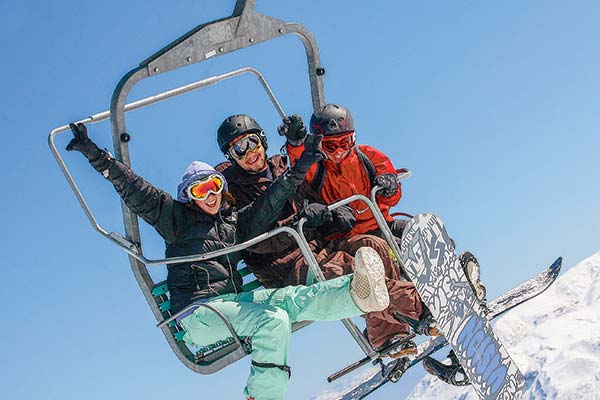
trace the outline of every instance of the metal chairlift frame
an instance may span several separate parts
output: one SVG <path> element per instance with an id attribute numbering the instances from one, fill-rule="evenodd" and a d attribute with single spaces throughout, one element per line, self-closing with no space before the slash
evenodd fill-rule
<path id="1" fill-rule="evenodd" d="M 322 76 L 325 70 L 320 66 L 319 52 L 315 39 L 304 26 L 294 23 L 289 23 L 253 12 L 256 0 L 237 0 L 232 16 L 198 26 L 141 63 L 122 78 L 113 93 L 110 110 L 77 121 L 86 124 L 97 123 L 110 117 L 115 157 L 130 166 L 128 143 L 131 138 L 126 129 L 124 116 L 127 112 L 202 88 L 245 73 L 255 74 L 282 118 L 286 115 L 262 74 L 254 68 L 247 67 L 194 82 L 190 84 L 127 104 L 126 99 L 132 88 L 140 80 L 243 48 L 290 33 L 299 36 L 305 46 L 313 108 L 318 109 L 324 105 Z M 152 292 L 156 285 L 148 273 L 147 266 L 161 265 L 204 260 L 245 249 L 279 234 L 284 233 L 293 236 L 317 280 L 325 279 L 303 233 L 304 220 L 300 221 L 296 229 L 281 227 L 229 248 L 203 254 L 154 260 L 144 257 L 137 216 L 122 203 L 125 237 L 116 232 L 109 232 L 100 226 L 57 149 L 54 142 L 56 135 L 70 130 L 66 124 L 51 131 L 48 142 L 53 154 L 94 229 L 124 250 L 128 254 L 133 273 L 171 348 L 184 365 L 195 372 L 203 374 L 211 374 L 249 354 L 223 315 L 212 308 L 229 325 L 234 344 L 207 361 L 198 362 L 190 349 L 182 342 L 175 339 L 171 329 L 176 316 L 159 308 Z M 329 206 L 331 210 L 354 201 L 363 201 L 371 210 L 389 245 L 395 253 L 399 255 L 399 248 L 375 200 L 375 195 L 380 187 L 374 187 L 370 197 L 355 195 Z M 366 355 L 374 359 L 380 357 L 351 319 L 342 321 Z M 408 172 L 398 177 L 401 179 L 410 176 Z"/>

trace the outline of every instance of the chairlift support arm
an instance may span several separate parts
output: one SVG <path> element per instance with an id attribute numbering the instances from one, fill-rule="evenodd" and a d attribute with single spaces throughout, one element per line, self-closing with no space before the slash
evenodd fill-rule
<path id="1" fill-rule="evenodd" d="M 171 43 L 141 63 L 122 78 L 115 89 L 111 101 L 110 116 L 115 157 L 127 165 L 131 165 L 128 144 L 130 136 L 126 129 L 125 118 L 125 104 L 129 93 L 136 84 L 143 79 L 225 54 L 291 33 L 298 35 L 305 47 L 313 108 L 318 109 L 325 104 L 322 76 L 325 70 L 321 67 L 318 47 L 312 34 L 302 25 L 286 22 L 254 12 L 256 0 L 237 0 L 233 13 L 230 17 L 200 25 Z M 130 253 L 129 258 L 134 275 L 154 313 L 158 321 L 162 318 L 160 311 L 154 306 L 151 291 L 153 282 L 143 262 Z M 126 236 L 126 240 L 131 243 L 141 243 L 137 216 L 121 201 Z M 196 370 L 195 366 L 191 366 L 176 352 L 182 361 L 191 369 Z"/>

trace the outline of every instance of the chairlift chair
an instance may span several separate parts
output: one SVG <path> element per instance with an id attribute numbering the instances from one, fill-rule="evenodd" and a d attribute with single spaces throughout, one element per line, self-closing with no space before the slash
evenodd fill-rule
<path id="1" fill-rule="evenodd" d="M 324 71 L 320 64 L 318 47 L 312 34 L 304 27 L 296 23 L 289 23 L 253 12 L 256 0 L 237 0 L 233 13 L 230 17 L 200 25 L 171 43 L 141 63 L 122 78 L 113 92 L 110 110 L 82 119 L 77 123 L 92 124 L 110 118 L 115 157 L 127 165 L 131 165 L 128 144 L 130 137 L 125 124 L 125 113 L 143 107 L 203 88 L 248 72 L 256 76 L 282 118 L 286 115 L 263 75 L 256 69 L 248 67 L 197 81 L 190 84 L 130 103 L 126 103 L 127 96 L 136 83 L 143 79 L 244 48 L 291 33 L 301 37 L 306 53 L 313 109 L 319 109 L 325 104 L 322 78 Z M 245 249 L 279 234 L 288 234 L 294 238 L 307 261 L 315 280 L 325 280 L 303 234 L 304 220 L 300 221 L 296 229 L 281 227 L 234 246 L 209 253 L 153 260 L 144 257 L 137 216 L 121 203 L 125 228 L 125 236 L 115 232 L 109 232 L 100 226 L 57 149 L 54 142 L 56 135 L 69 131 L 69 126 L 65 125 L 54 129 L 50 134 L 48 140 L 50 148 L 69 184 L 94 229 L 127 253 L 135 277 L 154 315 L 172 350 L 183 364 L 194 372 L 205 374 L 211 374 L 240 359 L 251 352 L 250 344 L 246 339 L 238 337 L 224 316 L 208 304 L 200 305 L 210 308 L 222 318 L 231 331 L 231 337 L 218 343 L 193 351 L 183 341 L 184 330 L 176 323 L 176 317 L 187 309 L 173 316 L 170 310 L 169 294 L 166 282 L 154 283 L 146 267 L 151 266 L 205 260 Z M 369 198 L 361 195 L 356 195 L 328 206 L 333 209 L 357 200 L 363 201 L 372 211 L 389 245 L 395 253 L 399 254 L 398 246 L 375 201 L 375 195 L 379 187 L 374 187 Z M 366 356 L 365 360 L 376 359 L 380 357 L 351 319 L 342 321 Z M 251 280 L 244 285 L 244 290 L 253 290 L 262 286 L 257 280 Z M 251 273 L 245 266 L 239 272 L 248 279 Z M 410 171 L 405 171 L 399 178 L 410 176 Z M 307 323 L 298 323 L 292 329 L 298 329 Z"/>

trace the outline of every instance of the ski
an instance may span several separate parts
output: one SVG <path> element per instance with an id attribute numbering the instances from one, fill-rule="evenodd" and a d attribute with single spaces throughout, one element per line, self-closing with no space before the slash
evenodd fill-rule
<path id="1" fill-rule="evenodd" d="M 406 370 L 418 363 L 425 357 L 429 356 L 448 345 L 447 340 L 442 336 L 434 338 L 430 338 L 418 345 L 418 350 L 416 355 L 408 357 L 409 362 L 403 365 L 399 364 L 400 360 L 395 360 L 383 365 L 381 370 L 358 386 L 353 389 L 342 396 L 339 400 L 358 400 L 364 398 L 378 389 L 390 381 L 396 382 Z M 491 319 L 497 318 L 513 308 L 530 300 L 541 294 L 553 284 L 560 273 L 562 262 L 562 257 L 558 257 L 551 266 L 536 276 L 499 296 L 499 297 L 488 303 L 489 313 L 487 318 Z"/>

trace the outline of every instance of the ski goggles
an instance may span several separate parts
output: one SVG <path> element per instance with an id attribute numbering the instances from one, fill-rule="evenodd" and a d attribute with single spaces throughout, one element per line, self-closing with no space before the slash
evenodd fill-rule
<path id="1" fill-rule="evenodd" d="M 342 150 L 346 151 L 350 150 L 354 145 L 355 141 L 355 137 L 354 132 L 349 132 L 351 133 L 346 133 L 339 136 L 328 137 L 324 137 L 321 143 L 323 150 L 327 153 L 333 153 L 339 148 L 344 149 Z"/>
<path id="2" fill-rule="evenodd" d="M 254 134 L 249 135 L 245 136 L 240 139 L 232 144 L 227 152 L 234 158 L 240 160 L 246 157 L 248 152 L 254 152 L 258 151 L 262 148 L 262 144 L 260 139 L 258 135 Z"/>
<path id="3" fill-rule="evenodd" d="M 206 178 L 195 182 L 190 185 L 187 190 L 187 194 L 190 199 L 203 201 L 211 194 L 219 194 L 223 190 L 224 184 L 224 180 L 221 176 L 217 174 L 213 174 Z"/>

